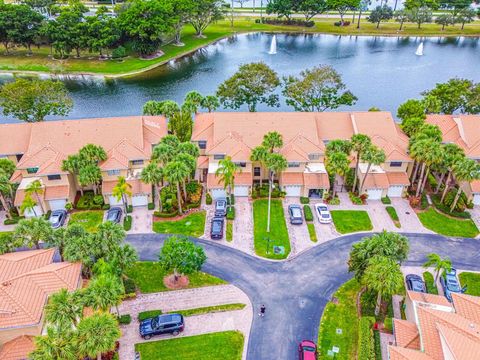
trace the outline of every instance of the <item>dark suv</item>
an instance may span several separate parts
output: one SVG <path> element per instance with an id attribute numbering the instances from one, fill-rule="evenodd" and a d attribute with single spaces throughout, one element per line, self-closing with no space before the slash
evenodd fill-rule
<path id="1" fill-rule="evenodd" d="M 426 288 L 424 280 L 418 275 L 414 274 L 408 274 L 406 277 L 406 282 L 408 290 L 419 292 L 426 293 Z"/>
<path id="2" fill-rule="evenodd" d="M 143 339 L 147 340 L 155 335 L 170 334 L 177 335 L 184 330 L 184 317 L 180 314 L 164 314 L 166 315 L 161 315 L 151 318 L 146 319 L 140 322 L 139 329 L 140 335 Z"/>
<path id="3" fill-rule="evenodd" d="M 223 237 L 224 222 L 224 218 L 222 217 L 215 217 L 212 219 L 211 226 L 211 231 L 210 236 L 211 234 L 211 239 L 222 239 Z"/>

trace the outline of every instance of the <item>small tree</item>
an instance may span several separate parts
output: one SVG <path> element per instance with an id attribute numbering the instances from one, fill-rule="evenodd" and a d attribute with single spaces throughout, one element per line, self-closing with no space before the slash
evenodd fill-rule
<path id="1" fill-rule="evenodd" d="M 367 150 L 371 145 L 371 139 L 367 135 L 361 134 L 354 134 L 351 138 L 352 150 L 356 153 L 355 158 L 356 162 L 355 171 L 354 182 L 352 187 L 352 191 L 355 192 L 356 187 L 358 178 L 358 171 L 360 162 L 363 152 Z"/>
<path id="2" fill-rule="evenodd" d="M 84 294 L 85 305 L 91 307 L 95 310 L 101 310 L 104 312 L 108 312 L 111 307 L 115 306 L 118 317 L 119 315 L 118 305 L 121 301 L 121 297 L 125 291 L 122 283 L 116 275 L 107 273 L 96 276 L 91 280 Z"/>
<path id="3" fill-rule="evenodd" d="M 232 161 L 230 156 L 228 156 L 223 159 L 219 161 L 219 166 L 216 171 L 215 175 L 219 177 L 220 182 L 224 184 L 224 189 L 227 189 L 228 195 L 230 199 L 234 188 L 235 184 L 235 175 L 237 172 L 241 172 L 241 168 L 236 164 Z"/>
<path id="4" fill-rule="evenodd" d="M 425 114 L 425 107 L 422 101 L 414 99 L 408 99 L 405 103 L 401 104 L 397 110 L 397 117 L 401 119 L 401 120 L 405 120 L 409 118 L 420 118 L 425 119 L 426 115 Z"/>
<path id="5" fill-rule="evenodd" d="M 360 4 L 360 0 L 327 0 L 327 7 L 338 12 L 341 18 L 341 26 L 345 25 L 344 24 L 344 16 L 347 11 L 358 8 Z"/>
<path id="6" fill-rule="evenodd" d="M 92 185 L 94 193 L 96 196 L 99 192 L 99 185 L 102 179 L 101 171 L 98 165 L 94 163 L 90 163 L 81 167 L 79 171 L 79 175 L 78 179 L 81 187 L 86 187 Z"/>
<path id="7" fill-rule="evenodd" d="M 219 101 L 217 97 L 213 95 L 208 95 L 204 97 L 201 103 L 201 107 L 208 110 L 209 113 L 218 109 L 220 105 Z"/>
<path id="8" fill-rule="evenodd" d="M 480 166 L 475 160 L 465 157 L 456 162 L 453 166 L 453 171 L 455 178 L 459 183 L 463 181 L 469 182 L 480 179 Z M 455 208 L 462 192 L 462 187 L 458 185 L 458 189 L 456 195 L 450 209 L 451 213 Z"/>
<path id="9" fill-rule="evenodd" d="M 400 29 L 400 32 L 403 28 L 404 23 L 409 19 L 407 11 L 403 10 L 398 10 L 393 13 L 393 16 L 396 22 L 400 23 L 399 31 Z"/>
<path id="10" fill-rule="evenodd" d="M 190 22 L 195 30 L 197 37 L 204 37 L 203 32 L 211 23 L 219 20 L 223 18 L 225 13 L 225 4 L 223 0 L 196 0 L 193 2 L 195 5 L 190 15 Z"/>
<path id="11" fill-rule="evenodd" d="M 364 152 L 361 160 L 367 162 L 367 168 L 362 181 L 359 192 L 360 194 L 364 192 L 364 188 L 365 182 L 369 174 L 372 165 L 379 165 L 385 162 L 386 156 L 384 151 L 376 146 L 372 145 Z"/>
<path id="12" fill-rule="evenodd" d="M 475 21 L 475 17 L 477 16 L 475 9 L 474 9 L 470 7 L 463 9 L 458 12 L 457 16 L 452 19 L 453 22 L 458 22 L 462 24 L 461 29 L 463 30 L 466 23 L 470 23 L 474 21 Z"/>
<path id="13" fill-rule="evenodd" d="M 452 15 L 450 14 L 441 14 L 436 17 L 435 22 L 436 23 L 440 25 L 442 25 L 442 31 L 444 30 L 446 26 L 453 25 L 454 21 L 454 19 Z"/>
<path id="14" fill-rule="evenodd" d="M 71 328 L 62 328 L 52 327 L 48 326 L 46 334 L 35 337 L 35 349 L 28 356 L 29 359 L 34 360 L 77 360 L 78 358 L 77 349 L 74 334 Z"/>
<path id="15" fill-rule="evenodd" d="M 378 6 L 373 10 L 372 10 L 370 14 L 367 18 L 368 21 L 372 23 L 376 23 L 376 27 L 378 30 L 380 23 L 381 22 L 390 20 L 393 16 L 393 12 L 392 8 L 386 5 L 382 5 L 384 6 Z"/>
<path id="16" fill-rule="evenodd" d="M 177 194 L 178 210 L 181 215 L 183 213 L 182 208 L 182 198 L 180 188 L 180 184 L 184 182 L 189 175 L 190 171 L 188 167 L 184 162 L 180 161 L 172 161 L 166 165 L 164 169 L 167 179 L 170 183 L 175 185 L 177 189 Z"/>
<path id="17" fill-rule="evenodd" d="M 53 294 L 49 297 L 47 305 L 45 307 L 45 318 L 48 323 L 58 328 L 70 328 L 77 325 L 79 321 L 83 316 L 83 305 L 80 300 L 80 297 L 78 293 L 71 293 L 66 289 L 62 289 L 58 292 Z"/>
<path id="18" fill-rule="evenodd" d="M 250 160 L 253 162 L 259 162 L 262 167 L 265 168 L 266 166 L 266 160 L 269 153 L 269 150 L 264 146 L 258 146 L 254 148 L 253 148 L 250 156 Z M 262 177 L 260 177 L 260 186 L 262 186 Z"/>
<path id="19" fill-rule="evenodd" d="M 127 209 L 128 203 L 127 196 L 132 197 L 131 186 L 126 180 L 124 176 L 118 176 L 118 181 L 114 188 L 112 190 L 112 194 L 117 200 L 118 202 L 121 198 L 126 214 L 128 211 L 128 207 Z"/>
<path id="20" fill-rule="evenodd" d="M 335 176 L 335 177 L 340 176 L 344 176 L 349 169 L 350 161 L 346 153 L 337 151 L 335 152 L 331 152 L 327 153 L 326 162 L 326 169 L 329 174 Z M 336 188 L 334 183 L 333 188 L 332 197 L 335 198 L 336 194 Z"/>
<path id="21" fill-rule="evenodd" d="M 431 253 L 427 255 L 427 261 L 422 265 L 426 268 L 430 267 L 434 267 L 435 275 L 435 284 L 437 284 L 438 279 L 441 274 L 446 271 L 447 272 L 451 271 L 452 265 L 451 260 L 447 257 L 442 258 L 441 256 L 435 253 Z"/>
<path id="22" fill-rule="evenodd" d="M 164 175 L 163 168 L 159 167 L 157 162 L 152 161 L 142 170 L 141 177 L 142 181 L 147 184 L 151 184 L 154 188 L 156 202 L 154 201 L 156 209 L 158 203 L 159 211 L 162 211 L 163 208 L 160 193 L 161 184 L 163 181 Z"/>
<path id="23" fill-rule="evenodd" d="M 269 186 L 268 205 L 267 224 L 267 228 L 266 230 L 268 234 L 270 231 L 271 207 L 271 197 L 273 186 L 274 176 L 279 174 L 286 169 L 288 164 L 287 161 L 283 155 L 276 153 L 269 153 L 266 159 L 266 165 L 270 173 L 269 180 Z"/>
<path id="24" fill-rule="evenodd" d="M 40 246 L 40 242 L 48 242 L 53 235 L 53 231 L 49 222 L 42 217 L 34 217 L 27 219 L 22 219 L 18 224 L 14 231 L 13 236 L 16 242 L 24 246 L 29 247 L 34 247 L 39 250 Z"/>
<path id="25" fill-rule="evenodd" d="M 101 360 L 101 354 L 115 349 L 116 341 L 120 338 L 121 334 L 117 320 L 111 314 L 105 313 L 96 313 L 91 316 L 82 319 L 78 325 L 76 337 L 76 347 L 78 348 L 78 352 L 82 357 L 87 356 L 92 358 L 96 357 L 97 360 Z"/>
<path id="26" fill-rule="evenodd" d="M 188 275 L 199 271 L 206 260 L 206 256 L 202 247 L 196 245 L 185 236 L 172 236 L 166 240 L 161 250 L 159 257 L 159 263 L 166 272 L 173 272 L 174 280 L 178 281 L 180 275 Z"/>
<path id="27" fill-rule="evenodd" d="M 39 196 L 44 194 L 44 187 L 40 181 L 41 180 L 36 180 L 28 184 L 26 188 L 25 193 L 30 196 L 34 195 L 36 202 L 40 207 L 42 211 L 42 213 L 46 213 L 42 202 Z"/>
<path id="28" fill-rule="evenodd" d="M 35 210 L 36 205 L 37 207 L 37 202 L 32 198 L 30 194 L 26 194 L 26 195 L 20 207 L 20 210 L 23 215 L 25 212 L 26 211 L 31 211 L 36 218 L 38 216 Z"/>

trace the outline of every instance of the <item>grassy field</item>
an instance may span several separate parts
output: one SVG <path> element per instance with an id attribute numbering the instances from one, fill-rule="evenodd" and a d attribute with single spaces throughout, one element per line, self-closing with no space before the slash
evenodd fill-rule
<path id="1" fill-rule="evenodd" d="M 459 26 L 447 27 L 443 32 L 438 24 L 424 24 L 420 30 L 415 24 L 407 23 L 402 31 L 398 30 L 399 24 L 392 21 L 380 24 L 380 29 L 376 29 L 376 25 L 363 20 L 360 29 L 356 29 L 356 26 L 337 27 L 332 24 L 340 19 L 331 18 L 315 19 L 315 26 L 310 28 L 295 26 L 256 24 L 254 17 L 235 18 L 234 27 L 232 28 L 229 20 L 223 20 L 209 26 L 205 31 L 205 38 L 197 38 L 193 28 L 189 25 L 185 26 L 182 39 L 185 46 L 180 47 L 169 44 L 162 47 L 164 55 L 156 59 L 146 60 L 141 59 L 134 55 L 128 57 L 122 60 L 99 60 L 97 55 L 86 52 L 82 53 L 80 58 L 71 58 L 64 60 L 53 60 L 50 56 L 50 47 L 34 48 L 32 56 L 27 56 L 27 49 L 19 48 L 12 50 L 11 55 L 0 55 L 0 70 L 9 71 L 63 73 L 84 73 L 101 74 L 114 76 L 131 74 L 151 68 L 167 62 L 172 59 L 181 56 L 232 34 L 258 31 L 269 32 L 286 32 L 317 33 L 347 35 L 373 35 L 378 36 L 382 35 L 401 36 L 452 36 L 456 35 L 475 36 L 480 36 L 480 21 L 465 25 L 463 32 Z"/>
<path id="2" fill-rule="evenodd" d="M 477 236 L 479 232 L 478 229 L 472 220 L 464 220 L 456 218 L 452 218 L 438 212 L 433 208 L 429 208 L 428 210 L 418 213 L 418 216 L 422 224 L 427 228 L 441 235 L 459 237 L 473 238 Z"/>
<path id="3" fill-rule="evenodd" d="M 268 200 L 264 199 L 254 201 L 253 205 L 254 225 L 254 245 L 256 254 L 263 257 L 274 259 L 282 259 L 286 258 L 290 252 L 290 245 L 288 233 L 281 200 L 271 200 L 271 216 L 270 233 L 266 232 L 267 223 Z M 273 246 L 284 246 L 285 250 L 284 254 L 273 254 Z M 265 240 L 268 237 L 270 241 Z"/>
<path id="4" fill-rule="evenodd" d="M 373 228 L 371 221 L 367 212 L 362 210 L 332 210 L 331 213 L 333 221 L 337 231 L 341 234 L 345 234 L 349 233 L 372 230 Z"/>
<path id="5" fill-rule="evenodd" d="M 242 356 L 244 339 L 242 333 L 235 331 L 222 332 L 157 341 L 138 344 L 135 345 L 135 350 L 141 353 L 141 360 L 155 360 L 159 359 L 166 360 L 220 360 L 224 359 L 235 360 L 240 360 Z"/>
<path id="6" fill-rule="evenodd" d="M 184 316 L 191 316 L 205 314 L 210 313 L 231 311 L 244 309 L 246 305 L 239 303 L 235 303 L 233 304 L 228 304 L 213 306 L 197 308 L 185 310 L 181 310 L 171 311 L 170 313 L 180 314 Z M 162 310 L 152 310 L 150 311 L 140 312 L 138 315 L 138 320 L 141 321 L 151 317 L 157 316 L 162 314 Z"/>
<path id="7" fill-rule="evenodd" d="M 158 221 L 153 223 L 153 231 L 157 233 L 178 234 L 189 236 L 196 237 L 202 236 L 204 234 L 205 224 L 205 219 L 206 215 L 205 211 L 200 211 L 189 215 L 184 218 L 180 220 L 174 221 Z"/>
<path id="8" fill-rule="evenodd" d="M 460 283 L 462 287 L 467 286 L 466 294 L 472 295 L 475 296 L 480 296 L 480 274 L 478 273 L 467 272 L 463 272 L 458 275 L 460 276 L 459 277 Z"/>
<path id="9" fill-rule="evenodd" d="M 90 210 L 86 211 L 75 212 L 70 215 L 70 219 L 67 225 L 78 224 L 85 228 L 86 231 L 91 232 L 96 232 L 97 228 L 103 221 L 104 211 L 98 210 Z"/>
<path id="10" fill-rule="evenodd" d="M 163 284 L 163 279 L 167 274 L 160 266 L 157 262 L 137 262 L 132 268 L 128 270 L 126 275 L 135 282 L 139 290 L 143 293 L 150 293 L 166 291 L 170 290 Z M 189 284 L 188 288 L 194 288 L 206 286 L 226 284 L 226 282 L 216 277 L 202 272 L 198 272 L 188 276 L 189 280 Z"/>

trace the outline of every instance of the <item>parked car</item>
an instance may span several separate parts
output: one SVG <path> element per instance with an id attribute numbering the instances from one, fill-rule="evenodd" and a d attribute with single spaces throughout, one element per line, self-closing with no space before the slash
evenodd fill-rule
<path id="1" fill-rule="evenodd" d="M 325 204 L 315 204 L 315 211 L 317 215 L 319 222 L 322 223 L 327 224 L 332 222 L 332 218 L 330 212 L 328 208 Z"/>
<path id="2" fill-rule="evenodd" d="M 303 224 L 303 219 L 302 210 L 300 206 L 298 205 L 289 205 L 288 208 L 289 215 L 290 219 L 290 223 L 295 225 L 299 225 Z"/>
<path id="3" fill-rule="evenodd" d="M 223 199 L 217 199 L 215 202 L 215 216 L 218 217 L 222 217 L 226 216 L 227 210 L 227 203 L 226 199 L 222 198 Z"/>
<path id="4" fill-rule="evenodd" d="M 309 340 L 304 340 L 300 342 L 298 349 L 299 355 L 299 359 L 302 360 L 316 360 L 317 358 L 317 348 L 315 343 Z"/>
<path id="5" fill-rule="evenodd" d="M 419 292 L 426 293 L 426 288 L 425 283 L 421 276 L 414 274 L 410 274 L 406 276 L 406 282 L 408 290 Z"/>
<path id="6" fill-rule="evenodd" d="M 468 287 L 461 288 L 460 285 L 457 275 L 457 273 L 456 269 L 452 268 L 451 269 L 451 270 L 440 277 L 440 282 L 442 286 L 444 293 L 445 296 L 451 303 L 452 299 L 451 293 L 465 293 L 467 288 Z"/>
<path id="7" fill-rule="evenodd" d="M 222 217 L 214 217 L 211 222 L 211 229 L 210 233 L 211 239 L 222 239 L 223 237 L 224 222 L 224 218 Z"/>
<path id="8" fill-rule="evenodd" d="M 123 211 L 122 210 L 120 207 L 113 207 L 108 210 L 106 220 L 117 224 L 120 223 Z"/>
<path id="9" fill-rule="evenodd" d="M 143 339 L 147 340 L 156 335 L 169 334 L 177 335 L 184 330 L 184 319 L 182 315 L 173 313 L 175 314 L 169 314 L 161 315 L 146 319 L 140 322 L 139 329 L 140 335 Z"/>
<path id="10" fill-rule="evenodd" d="M 50 216 L 49 221 L 52 227 L 52 228 L 56 229 L 64 225 L 65 222 L 67 217 L 67 211 L 62 209 L 58 210 L 53 210 Z"/>

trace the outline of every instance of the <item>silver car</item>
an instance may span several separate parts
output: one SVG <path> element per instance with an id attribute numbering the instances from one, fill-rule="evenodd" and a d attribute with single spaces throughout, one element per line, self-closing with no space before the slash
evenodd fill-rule
<path id="1" fill-rule="evenodd" d="M 289 205 L 288 208 L 289 215 L 290 219 L 290 223 L 294 225 L 299 225 L 303 224 L 303 219 L 302 210 L 300 206 L 298 205 Z"/>
<path id="2" fill-rule="evenodd" d="M 315 211 L 317 215 L 318 219 L 320 223 L 327 224 L 332 222 L 332 218 L 330 212 L 328 208 L 325 204 L 315 204 Z"/>

